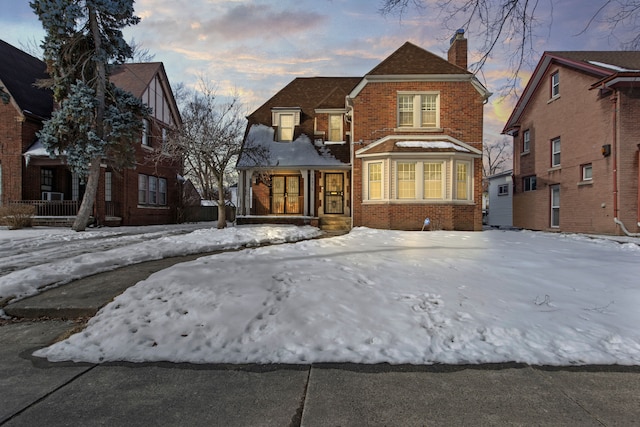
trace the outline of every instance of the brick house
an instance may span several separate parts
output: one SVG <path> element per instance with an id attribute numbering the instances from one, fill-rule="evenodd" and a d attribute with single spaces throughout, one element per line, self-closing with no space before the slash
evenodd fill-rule
<path id="1" fill-rule="evenodd" d="M 481 158 L 482 154 L 483 106 L 490 94 L 467 69 L 467 41 L 460 30 L 452 39 L 447 60 L 407 42 L 363 77 L 332 77 L 297 78 L 249 116 L 243 151 L 237 166 L 239 173 L 238 222 L 306 222 L 322 226 L 341 219 L 348 225 L 387 229 L 420 230 L 427 216 L 437 228 L 465 230 L 482 230 Z M 252 157 L 245 153 L 247 148 L 265 151 Z"/>
<path id="2" fill-rule="evenodd" d="M 539 230 L 604 234 L 640 233 L 639 185 L 640 105 L 640 51 L 568 51 L 544 53 L 502 132 L 514 137 L 514 164 L 513 226 Z"/>
<path id="3" fill-rule="evenodd" d="M 2 204 L 16 203 L 36 205 L 37 209 L 36 223 L 68 224 L 72 221 L 83 195 L 84 182 L 67 168 L 63 156 L 51 158 L 36 138 L 44 120 L 51 116 L 54 106 L 50 92 L 34 87 L 36 80 L 47 77 L 45 63 L 0 40 L 0 84 L 6 88 L 11 97 L 10 104 L 0 104 L 0 200 Z M 99 224 L 114 225 L 137 225 L 171 223 L 176 221 L 176 213 L 181 197 L 181 184 L 178 179 L 181 169 L 181 162 L 165 160 L 158 162 L 151 160 L 151 154 L 159 149 L 170 131 L 180 125 L 181 119 L 162 63 L 122 64 L 111 73 L 110 80 L 119 87 L 129 91 L 153 108 L 152 116 L 145 120 L 143 133 L 136 143 L 134 169 L 114 170 L 106 159 L 101 169 L 100 182 L 94 208 L 94 217 Z"/>

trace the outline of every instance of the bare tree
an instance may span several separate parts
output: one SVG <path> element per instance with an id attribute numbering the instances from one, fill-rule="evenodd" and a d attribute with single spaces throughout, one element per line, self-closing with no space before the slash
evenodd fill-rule
<path id="1" fill-rule="evenodd" d="M 380 11 L 383 15 L 394 14 L 404 15 L 412 9 L 438 13 L 438 19 L 451 32 L 460 27 L 483 37 L 482 44 L 479 50 L 480 58 L 470 66 L 470 71 L 476 73 L 481 72 L 488 59 L 494 54 L 497 47 L 506 47 L 509 53 L 509 67 L 511 77 L 506 85 L 498 90 L 505 95 L 517 93 L 519 75 L 523 66 L 533 65 L 539 56 L 535 48 L 535 35 L 538 28 L 544 25 L 550 29 L 553 24 L 553 6 L 559 0 L 435 0 L 383 0 Z M 593 11 L 590 19 L 585 24 L 582 32 L 586 32 L 597 23 L 605 23 L 609 29 L 611 37 L 619 41 L 622 49 L 634 49 L 640 47 L 640 32 L 637 25 L 640 20 L 640 0 L 600 0 L 601 5 Z M 549 5 L 548 9 L 542 7 L 542 3 Z M 593 6 L 585 2 L 585 7 Z"/>
<path id="2" fill-rule="evenodd" d="M 135 38 L 132 38 L 129 44 L 132 51 L 132 56 L 130 62 L 136 63 L 140 63 L 153 62 L 155 58 L 155 54 L 150 53 L 149 49 L 143 47 L 142 43 L 136 42 Z"/>
<path id="3" fill-rule="evenodd" d="M 174 134 L 169 136 L 167 143 L 157 155 L 166 158 L 167 154 L 181 158 L 184 163 L 184 176 L 191 179 L 204 199 L 217 200 L 218 210 L 218 228 L 226 228 L 225 193 L 225 186 L 229 181 L 229 177 L 235 173 L 235 162 L 242 148 L 242 140 L 246 123 L 245 112 L 237 94 L 227 97 L 217 97 L 215 89 L 202 77 L 197 90 L 187 93 L 182 86 L 180 90 L 185 93 L 180 95 L 182 107 L 181 111 L 183 126 Z"/>
<path id="4" fill-rule="evenodd" d="M 512 144 L 510 138 L 504 137 L 500 141 L 493 143 L 487 143 L 483 144 L 483 177 L 485 178 L 508 169 L 512 162 Z"/>

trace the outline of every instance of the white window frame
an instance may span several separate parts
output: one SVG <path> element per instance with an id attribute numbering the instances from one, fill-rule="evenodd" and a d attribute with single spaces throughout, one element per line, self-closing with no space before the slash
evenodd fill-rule
<path id="1" fill-rule="evenodd" d="M 558 137 L 551 140 L 551 166 L 554 167 L 559 167 L 561 164 L 561 139 L 562 138 Z"/>
<path id="2" fill-rule="evenodd" d="M 508 196 L 509 194 L 509 184 L 500 184 L 498 187 L 498 196 Z"/>
<path id="3" fill-rule="evenodd" d="M 528 129 L 523 131 L 523 138 L 522 153 L 529 153 L 530 151 L 530 130 Z"/>
<path id="4" fill-rule="evenodd" d="M 327 123 L 327 141 L 334 142 L 340 142 L 344 140 L 343 125 L 343 114 L 328 114 Z M 339 125 L 338 128 L 332 128 L 332 119 L 336 119 Z M 338 139 L 332 138 L 332 130 L 338 134 Z"/>
<path id="5" fill-rule="evenodd" d="M 467 161 L 455 161 L 452 173 L 453 173 L 453 184 L 454 200 L 473 200 L 473 189 L 472 185 L 473 179 L 472 180 L 473 175 L 471 162 Z M 462 198 L 458 195 L 458 165 L 466 165 L 466 197 Z"/>
<path id="6" fill-rule="evenodd" d="M 366 171 L 366 178 L 365 180 L 367 188 L 366 189 L 366 200 L 380 200 L 384 199 L 384 162 L 380 160 L 381 161 L 375 161 L 365 162 L 364 167 L 365 165 Z M 370 190 L 372 181 L 370 175 L 371 171 L 370 167 L 373 165 L 379 165 L 380 169 L 380 197 L 375 198 L 371 196 L 371 192 Z"/>
<path id="7" fill-rule="evenodd" d="M 438 160 L 430 161 L 427 160 L 422 162 L 422 170 L 423 186 L 422 195 L 424 200 L 434 201 L 437 200 L 446 200 L 446 165 L 445 161 Z M 427 181 L 425 177 L 426 165 L 428 164 L 435 164 L 440 165 L 440 197 L 435 198 L 430 196 L 430 198 L 426 197 L 427 185 Z"/>
<path id="8" fill-rule="evenodd" d="M 550 224 L 551 228 L 560 228 L 560 185 L 551 185 L 550 188 Z M 557 195 L 557 203 L 556 201 L 554 195 Z"/>
<path id="9" fill-rule="evenodd" d="M 147 175 L 139 174 L 138 185 L 138 205 L 146 205 L 148 202 L 148 179 Z"/>
<path id="10" fill-rule="evenodd" d="M 402 91 L 397 93 L 396 107 L 397 109 L 397 127 L 401 129 L 440 129 L 440 117 L 441 113 L 440 104 L 440 92 L 435 91 L 421 92 L 404 92 Z M 435 96 L 435 124 L 427 126 L 423 122 L 423 105 L 426 97 Z M 402 124 L 401 119 L 401 112 L 412 112 L 412 120 L 411 124 Z M 410 97 L 410 108 L 402 109 L 400 100 L 404 97 Z"/>
<path id="11" fill-rule="evenodd" d="M 295 134 L 295 127 L 300 125 L 301 108 L 294 107 L 292 108 L 272 108 L 272 126 L 277 127 L 277 135 L 278 141 L 283 142 L 292 142 Z M 292 117 L 292 124 L 290 130 L 291 134 L 291 138 L 283 138 L 282 117 Z M 284 129 L 289 129 L 289 127 Z"/>
<path id="12" fill-rule="evenodd" d="M 560 86 L 559 71 L 557 71 L 551 74 L 551 97 L 554 98 L 558 97 L 560 94 Z"/>
<path id="13" fill-rule="evenodd" d="M 590 162 L 589 164 L 585 164 L 581 166 L 582 177 L 582 181 L 592 181 L 592 165 Z"/>
<path id="14" fill-rule="evenodd" d="M 396 198 L 399 200 L 416 200 L 418 192 L 417 188 L 417 162 L 415 161 L 400 160 L 395 163 L 395 176 Z M 413 193 L 412 197 L 405 196 L 401 197 L 400 194 L 400 184 L 405 181 L 409 182 L 413 181 Z M 408 179 L 404 180 L 400 179 L 400 165 L 406 165 L 413 166 L 413 180 Z M 409 169 L 408 173 L 412 173 Z"/>

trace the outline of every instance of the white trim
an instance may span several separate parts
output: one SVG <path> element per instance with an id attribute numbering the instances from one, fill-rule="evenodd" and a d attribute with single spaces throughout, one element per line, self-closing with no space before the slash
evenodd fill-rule
<path id="1" fill-rule="evenodd" d="M 465 148 L 471 153 L 477 155 L 482 156 L 482 151 L 467 144 L 448 135 L 413 135 L 409 136 L 405 135 L 388 135 L 360 149 L 355 152 L 356 156 L 361 157 L 368 150 L 389 140 L 395 139 L 396 140 L 419 140 L 430 141 L 445 140 Z M 443 153 L 439 152 L 438 154 L 444 155 Z M 420 153 L 426 154 L 426 152 L 422 152 Z"/>
<path id="2" fill-rule="evenodd" d="M 477 79 L 473 74 L 469 73 L 463 74 L 433 74 L 399 75 L 368 75 L 363 78 L 347 97 L 352 98 L 356 97 L 364 88 L 369 83 L 386 83 L 403 81 L 404 82 L 470 82 L 473 86 L 483 98 L 485 100 L 489 98 L 492 94 Z"/>

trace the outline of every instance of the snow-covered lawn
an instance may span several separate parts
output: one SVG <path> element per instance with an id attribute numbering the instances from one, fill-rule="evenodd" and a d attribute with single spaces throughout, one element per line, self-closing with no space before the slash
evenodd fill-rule
<path id="1" fill-rule="evenodd" d="M 452 232 L 448 231 L 418 232 L 384 231 L 358 227 L 345 236 L 248 249 L 205 257 L 158 272 L 123 293 L 91 320 L 84 331 L 34 354 L 53 360 L 69 360 L 93 362 L 120 361 L 164 361 L 206 363 L 289 363 L 338 362 L 411 364 L 514 362 L 557 365 L 594 364 L 640 365 L 640 247 L 635 243 L 621 243 L 582 236 L 519 231 Z M 171 236 L 164 244 L 173 246 Z"/>

